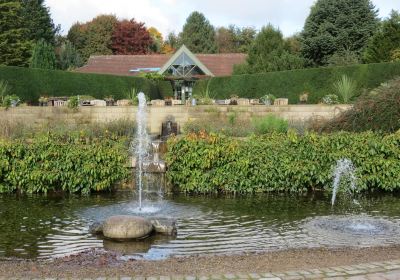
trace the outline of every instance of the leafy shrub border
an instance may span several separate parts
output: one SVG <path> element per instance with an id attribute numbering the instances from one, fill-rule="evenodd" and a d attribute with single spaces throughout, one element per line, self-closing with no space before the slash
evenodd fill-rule
<path id="1" fill-rule="evenodd" d="M 0 193 L 17 191 L 23 193 L 46 193 L 50 191 L 64 191 L 72 193 L 82 193 L 86 194 L 95 191 L 110 190 L 116 182 L 126 179 L 129 175 L 125 165 L 127 161 L 125 149 L 121 141 L 116 139 L 96 139 L 87 144 L 87 137 L 82 136 L 74 137 L 47 134 L 41 136 L 37 136 L 28 143 L 23 140 L 16 140 L 10 141 L 0 140 Z"/>
<path id="2" fill-rule="evenodd" d="M 332 184 L 332 171 L 338 159 L 347 158 L 352 160 L 357 169 L 356 174 L 358 178 L 358 191 L 374 190 L 391 191 L 400 190 L 400 132 L 385 136 L 371 132 L 359 133 L 338 133 L 326 135 L 320 135 L 309 133 L 302 136 L 290 132 L 286 134 L 272 134 L 265 136 L 256 136 L 241 140 L 206 133 L 190 134 L 181 138 L 174 138 L 169 141 L 168 152 L 166 157 L 168 165 L 167 177 L 178 191 L 190 193 L 246 193 L 275 191 L 290 192 L 303 192 L 319 189 L 330 189 Z"/>

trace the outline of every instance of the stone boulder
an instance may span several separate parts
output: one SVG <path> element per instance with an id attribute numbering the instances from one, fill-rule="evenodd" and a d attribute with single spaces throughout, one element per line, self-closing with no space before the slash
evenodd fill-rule
<path id="1" fill-rule="evenodd" d="M 156 233 L 162 234 L 163 235 L 176 236 L 177 233 L 176 224 L 175 220 L 160 218 L 153 218 L 149 221 L 151 222 Z"/>
<path id="2" fill-rule="evenodd" d="M 89 225 L 89 232 L 93 234 L 101 234 L 103 231 L 103 223 L 99 222 L 94 222 L 93 224 Z"/>
<path id="3" fill-rule="evenodd" d="M 153 230 L 153 226 L 151 222 L 141 217 L 133 216 L 112 216 L 106 220 L 103 224 L 102 228 L 103 234 L 106 238 L 118 240 L 137 239 L 145 237 L 149 235 Z"/>

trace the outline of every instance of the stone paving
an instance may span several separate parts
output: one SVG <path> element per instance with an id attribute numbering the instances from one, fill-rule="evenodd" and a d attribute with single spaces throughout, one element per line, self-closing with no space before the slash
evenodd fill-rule
<path id="1" fill-rule="evenodd" d="M 392 260 L 394 261 L 376 262 L 363 264 L 315 269 L 309 269 L 305 270 L 267 273 L 248 273 L 216 275 L 193 276 L 172 276 L 150 277 L 120 277 L 119 280 L 211 280 L 246 279 L 271 280 L 299 280 L 318 279 L 341 280 L 400 280 L 400 260 Z M 106 280 L 106 278 L 99 278 L 99 280 Z"/>
<path id="2" fill-rule="evenodd" d="M 400 260 L 392 260 L 394 261 L 376 262 L 354 265 L 315 269 L 311 269 L 281 272 L 265 273 L 242 273 L 234 274 L 212 275 L 194 276 L 196 275 L 182 276 L 168 276 L 146 277 L 131 277 L 127 276 L 117 277 L 104 277 L 96 278 L 96 280 L 220 280 L 240 279 L 273 280 L 306 280 L 310 279 L 349 280 L 400 280 Z M 45 278 L 45 280 L 55 280 L 55 278 Z M 4 280 L 7 279 L 0 276 L 0 280 Z M 95 280 L 90 278 L 86 278 L 83 280 Z M 16 280 L 19 278 L 7 278 L 10 279 Z"/>

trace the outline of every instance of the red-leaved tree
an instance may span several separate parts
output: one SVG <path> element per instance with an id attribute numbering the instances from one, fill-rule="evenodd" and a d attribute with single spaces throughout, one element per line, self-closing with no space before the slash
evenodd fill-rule
<path id="1" fill-rule="evenodd" d="M 153 41 L 150 34 L 145 27 L 143 23 L 136 22 L 133 18 L 130 20 L 123 20 L 117 23 L 114 29 L 112 37 L 112 50 L 114 54 L 119 55 L 127 55 L 142 54 L 146 54 L 150 52 L 150 46 L 152 45 Z"/>

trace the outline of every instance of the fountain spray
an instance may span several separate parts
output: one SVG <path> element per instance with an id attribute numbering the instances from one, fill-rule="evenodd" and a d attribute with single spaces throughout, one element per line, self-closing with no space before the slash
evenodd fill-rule
<path id="1" fill-rule="evenodd" d="M 350 191 L 353 192 L 356 190 L 356 182 L 355 169 L 353 164 L 351 160 L 345 158 L 343 159 L 338 160 L 334 171 L 334 181 L 333 185 L 332 202 L 332 206 L 334 205 L 336 197 L 340 184 L 341 180 L 344 176 L 346 179 L 347 177 L 350 182 Z"/>
<path id="2" fill-rule="evenodd" d="M 138 95 L 139 104 L 138 105 L 138 110 L 136 116 L 136 121 L 137 129 L 135 138 L 132 142 L 130 148 L 136 157 L 136 183 L 139 193 L 139 210 L 143 209 L 142 208 L 142 199 L 143 177 L 143 163 L 144 159 L 148 156 L 149 144 L 149 137 L 146 130 L 147 121 L 146 102 L 146 98 L 143 92 L 140 92 Z"/>

